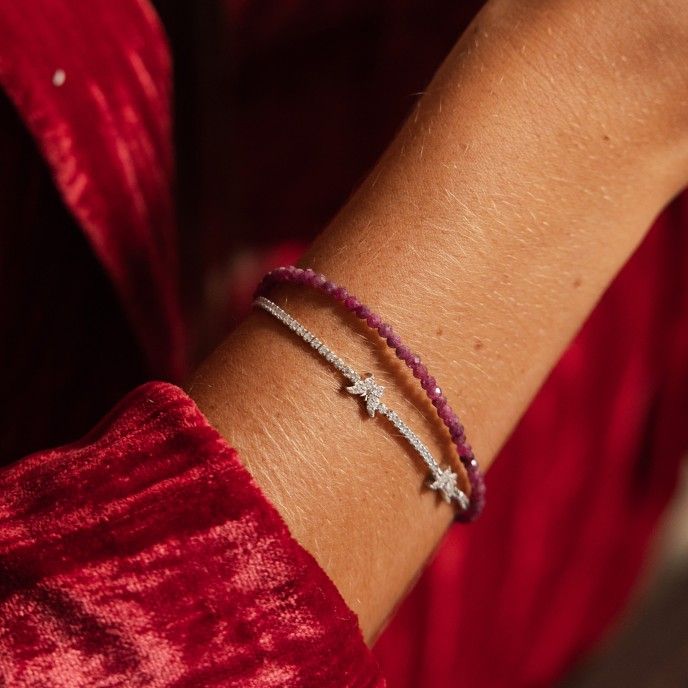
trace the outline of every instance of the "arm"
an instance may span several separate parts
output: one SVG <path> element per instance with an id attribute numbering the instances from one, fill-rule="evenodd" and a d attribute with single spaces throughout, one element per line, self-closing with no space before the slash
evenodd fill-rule
<path id="1" fill-rule="evenodd" d="M 386 318 L 427 363 L 461 417 L 484 468 L 488 466 L 565 347 L 665 203 L 682 187 L 688 175 L 685 51 L 688 18 L 669 3 L 649 2 L 631 16 L 621 2 L 552 4 L 502 1 L 488 3 L 451 53 L 403 129 L 368 179 L 301 261 L 339 281 Z M 322 361 L 265 313 L 253 313 L 200 369 L 190 391 L 202 410 L 235 448 L 299 541 L 315 556 L 359 617 L 366 636 L 372 638 L 439 541 L 451 518 L 452 510 L 420 487 L 423 473 L 413 455 L 384 428 L 364 416 L 355 400 L 337 395 L 341 381 Z M 448 457 L 451 451 L 431 408 L 403 368 L 328 301 L 303 290 L 283 287 L 273 297 L 360 370 L 369 370 L 386 383 L 386 395 L 438 456 Z"/>

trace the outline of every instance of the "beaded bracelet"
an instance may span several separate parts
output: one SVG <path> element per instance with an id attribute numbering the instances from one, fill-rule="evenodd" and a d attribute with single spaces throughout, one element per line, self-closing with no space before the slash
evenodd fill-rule
<path id="1" fill-rule="evenodd" d="M 469 500 L 466 494 L 457 487 L 457 475 L 450 469 L 442 469 L 427 447 L 401 418 L 398 414 L 381 401 L 384 389 L 371 374 L 363 378 L 348 364 L 344 361 L 311 332 L 278 305 L 264 297 L 257 297 L 252 304 L 267 311 L 299 336 L 336 369 L 352 384 L 346 387 L 346 391 L 353 395 L 360 396 L 365 403 L 368 415 L 373 418 L 377 412 L 388 419 L 421 457 L 430 471 L 431 479 L 426 483 L 430 489 L 440 492 L 447 503 L 455 501 L 464 512 L 469 507 Z"/>
<path id="2" fill-rule="evenodd" d="M 262 279 L 255 292 L 256 297 L 265 296 L 272 285 L 279 283 L 293 283 L 313 288 L 332 297 L 383 337 L 396 356 L 405 363 L 420 382 L 440 418 L 449 431 L 451 439 L 456 449 L 460 461 L 466 470 L 471 489 L 468 507 L 456 513 L 456 520 L 463 522 L 473 521 L 483 510 L 485 498 L 485 483 L 476 458 L 466 438 L 464 428 L 449 404 L 441 389 L 419 357 L 403 344 L 398 334 L 374 312 L 354 296 L 344 287 L 337 285 L 312 269 L 303 269 L 292 266 L 284 266 L 268 272 Z"/>

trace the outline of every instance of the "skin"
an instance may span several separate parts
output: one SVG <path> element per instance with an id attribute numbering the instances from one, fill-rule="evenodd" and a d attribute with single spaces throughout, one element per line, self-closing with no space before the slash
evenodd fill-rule
<path id="1" fill-rule="evenodd" d="M 301 261 L 343 285 L 391 323 L 407 345 L 422 357 L 459 415 L 483 468 L 487 469 L 547 375 L 615 275 L 636 248 L 659 211 L 688 182 L 688 10 L 679 2 L 636 2 L 632 13 L 623 1 L 552 2 L 501 0 L 487 4 L 451 52 L 382 160 Z M 418 457 L 379 418 L 369 419 L 359 401 L 345 392 L 338 373 L 270 315 L 255 310 L 198 370 L 188 389 L 202 410 L 235 449 L 299 542 L 313 554 L 358 616 L 365 636 L 371 642 L 416 577 L 451 522 L 453 509 L 421 486 L 426 474 Z M 385 387 L 385 399 L 445 463 L 454 461 L 450 439 L 411 373 L 357 320 L 320 295 L 298 287 L 279 286 L 272 297 L 360 372 L 371 372 Z"/>

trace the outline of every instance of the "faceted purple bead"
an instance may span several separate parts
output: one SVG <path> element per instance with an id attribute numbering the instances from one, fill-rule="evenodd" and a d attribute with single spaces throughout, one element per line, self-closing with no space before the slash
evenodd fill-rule
<path id="1" fill-rule="evenodd" d="M 452 440 L 463 445 L 465 441 L 465 432 L 463 428 L 458 420 L 455 419 L 449 422 L 449 429 Z"/>
<path id="2" fill-rule="evenodd" d="M 459 456 L 462 457 L 470 456 L 471 452 L 469 447 L 465 443 L 465 439 L 462 441 L 458 439 L 455 442 Z M 470 461 L 463 461 L 463 458 L 462 461 L 468 470 L 470 471 L 472 467 L 471 466 Z"/>
<path id="3" fill-rule="evenodd" d="M 385 338 L 393 334 L 393 332 L 392 328 L 388 325 L 384 323 L 383 323 L 379 326 L 378 330 L 379 334 L 384 338 Z"/>
<path id="4" fill-rule="evenodd" d="M 435 385 L 435 387 L 428 391 L 429 396 L 431 400 L 435 400 L 440 398 L 442 394 L 441 388 L 439 386 Z"/>
<path id="5" fill-rule="evenodd" d="M 410 362 L 411 358 L 412 358 L 413 354 L 409 348 L 405 344 L 401 344 L 396 347 L 396 353 L 398 357 L 402 360 L 406 362 Z"/>
<path id="6" fill-rule="evenodd" d="M 369 308 L 363 304 L 360 304 L 356 310 L 356 314 L 359 318 L 363 319 L 367 319 L 371 312 Z"/>
<path id="7" fill-rule="evenodd" d="M 448 423 L 454 418 L 454 414 L 449 405 L 444 405 L 438 412 L 439 417 L 444 421 Z"/>
<path id="8" fill-rule="evenodd" d="M 425 391 L 429 393 L 433 391 L 437 386 L 435 378 L 429 375 L 421 380 L 421 385 Z"/>
<path id="9" fill-rule="evenodd" d="M 428 373 L 426 366 L 422 363 L 417 363 L 419 364 L 414 364 L 412 368 L 414 377 L 420 379 L 427 375 Z"/>
<path id="10" fill-rule="evenodd" d="M 369 325 L 373 328 L 377 328 L 381 322 L 380 318 L 376 313 L 372 313 L 368 316 L 367 321 L 368 325 Z"/>
<path id="11" fill-rule="evenodd" d="M 437 398 L 432 400 L 433 405 L 438 410 L 444 406 L 447 402 L 446 398 L 442 395 L 441 395 Z"/>
<path id="12" fill-rule="evenodd" d="M 344 306 L 349 310 L 356 310 L 360 304 L 357 298 L 352 296 L 348 296 L 344 301 Z"/>

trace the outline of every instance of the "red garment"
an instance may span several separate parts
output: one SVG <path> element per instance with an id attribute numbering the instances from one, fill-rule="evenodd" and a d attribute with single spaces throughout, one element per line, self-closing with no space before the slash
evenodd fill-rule
<path id="1" fill-rule="evenodd" d="M 64 448 L 37 453 L 4 470 L 0 478 L 0 686 L 142 686 L 234 686 L 244 688 L 272 686 L 353 687 L 382 686 L 375 664 L 361 637 L 356 619 L 312 557 L 292 539 L 276 510 L 268 504 L 235 454 L 182 391 L 166 383 L 149 383 L 129 394 L 97 428 L 82 440 Z"/>
<path id="2" fill-rule="evenodd" d="M 78 222 L 118 292 L 122 304 L 148 358 L 150 368 L 158 374 L 179 377 L 183 371 L 184 346 L 176 283 L 175 230 L 172 199 L 172 160 L 170 112 L 170 57 L 157 17 L 146 3 L 128 2 L 121 3 L 21 2 L 0 2 L 0 82 L 38 144 L 63 199 Z M 66 75 L 63 86 L 55 86 L 52 79 L 59 70 Z M 123 44 L 112 46 L 110 40 L 124 40 Z"/>
<path id="3" fill-rule="evenodd" d="M 180 389 L 159 382 L 137 389 L 93 432 L 76 444 L 25 458 L 0 473 L 0 685 L 29 685 L 350 686 L 382 685 L 378 671 L 337 591 L 310 556 L 297 545 L 236 458 Z M 680 202 L 667 212 L 613 285 L 552 375 L 488 476 L 489 504 L 482 521 L 469 528 L 455 527 L 375 649 L 390 686 L 549 686 L 598 638 L 622 607 L 641 566 L 647 543 L 674 485 L 679 458 L 688 446 L 684 416 L 688 408 L 686 203 Z M 65 205 L 46 186 L 36 153 L 9 108 L 0 111 L 2 150 L 14 152 L 3 175 L 0 240 L 18 253 L 2 251 L 2 299 L 1 367 L 12 372 L 29 350 L 41 358 L 39 371 L 21 370 L 2 391 L 2 446 L 9 454 L 72 437 L 133 383 L 153 374 L 178 380 L 183 353 L 176 284 L 169 131 L 169 58 L 160 24 L 146 1 L 0 0 L 0 81 L 47 162 Z M 321 181 L 336 172 L 344 194 L 390 133 L 387 124 L 403 114 L 384 102 L 363 68 L 334 70 L 357 34 L 368 37 L 367 49 L 381 65 L 375 78 L 407 84 L 397 62 L 414 46 L 414 60 L 430 59 L 418 32 L 451 38 L 457 18 L 439 1 L 433 25 L 423 3 L 382 4 L 376 10 L 291 3 L 281 14 L 262 13 L 255 3 L 228 3 L 234 31 L 243 35 L 242 84 L 261 74 L 260 52 L 280 58 L 280 68 L 288 71 L 290 54 L 310 92 L 274 93 L 258 79 L 257 98 L 243 113 L 260 137 L 275 162 L 283 160 L 280 144 L 299 148 L 285 170 L 246 169 L 246 199 L 269 178 L 289 203 L 288 222 L 295 223 L 304 208 L 328 208 L 337 195 Z M 350 97 L 341 118 L 323 117 L 312 102 L 343 87 Z M 73 220 L 77 220 L 115 287 L 112 295 L 79 240 Z M 121 303 L 137 339 L 128 342 L 116 299 Z M 316 132 L 312 157 L 303 154 L 305 130 Z M 51 83 L 57 68 L 67 75 L 63 87 Z M 260 209 L 265 226 L 273 219 L 265 203 Z M 335 142 L 346 162 L 334 157 L 328 143 Z M 280 134 L 288 111 L 288 141 Z"/>
<path id="4" fill-rule="evenodd" d="M 177 386 L 152 382 L 133 391 L 96 428 L 79 441 L 58 449 L 41 451 L 7 466 L 0 474 L 0 686 L 82 686 L 250 686 L 374 687 L 383 683 L 373 657 L 363 641 L 357 621 L 328 577 L 294 539 L 230 448 Z M 0 81 L 33 134 L 52 171 L 63 200 L 78 221 L 114 283 L 153 369 L 179 377 L 182 348 L 174 277 L 174 229 L 171 199 L 169 117 L 169 61 L 161 28 L 151 8 L 139 0 L 17 3 L 0 1 Z M 65 226 L 49 227 L 67 240 L 47 259 L 76 258 L 62 266 L 64 280 L 99 285 L 95 276 L 80 273 L 82 256 Z M 68 402 L 70 390 L 48 379 L 43 389 L 54 407 Z M 28 179 L 4 177 L 23 196 L 42 174 L 32 168 Z M 115 348 L 101 341 L 101 369 L 107 379 Z M 11 112 L 2 110 L 8 149 L 17 135 Z M 16 164 L 35 153 L 18 138 Z M 2 241 L 15 246 L 14 225 L 3 225 Z M 71 303 L 54 302 L 66 328 Z M 51 323 L 47 302 L 33 316 L 42 323 Z M 38 242 L 50 241 L 33 222 L 26 221 Z M 65 84 L 56 87 L 51 79 L 58 68 L 66 72 Z M 20 323 L 3 321 L 7 331 L 22 337 Z M 42 408 L 39 399 L 24 422 L 29 425 Z M 16 292 L 10 295 L 25 305 L 32 295 Z M 11 392 L 20 398 L 22 379 L 17 379 Z M 62 208 L 51 205 L 53 218 L 62 218 Z M 73 296 L 55 282 L 54 293 Z M 24 221 L 30 213 L 14 211 Z"/>

